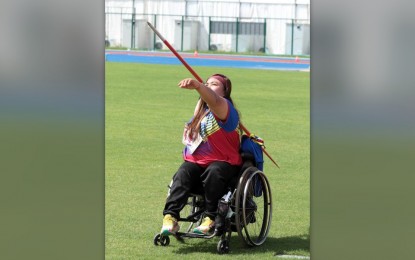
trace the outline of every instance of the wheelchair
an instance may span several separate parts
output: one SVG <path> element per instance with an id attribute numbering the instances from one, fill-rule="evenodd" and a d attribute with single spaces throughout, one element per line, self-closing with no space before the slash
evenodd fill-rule
<path id="1" fill-rule="evenodd" d="M 265 242 L 270 229 L 272 217 L 272 199 L 270 186 L 267 178 L 264 173 L 255 166 L 254 156 L 249 153 L 242 153 L 243 165 L 237 178 L 232 179 L 229 184 L 228 193 L 223 196 L 218 205 L 218 215 L 215 220 L 215 228 L 213 232 L 205 235 L 201 234 L 191 233 L 193 227 L 200 225 L 204 215 L 204 195 L 199 191 L 195 191 L 190 194 L 186 205 L 181 212 L 181 216 L 187 216 L 178 218 L 180 229 L 174 236 L 179 242 L 184 242 L 184 238 L 192 238 L 211 239 L 215 237 L 220 237 L 217 247 L 218 254 L 227 254 L 230 250 L 230 241 L 232 232 L 237 232 L 239 237 L 249 247 L 259 246 Z M 156 234 L 153 241 L 156 246 L 168 246 L 170 243 L 170 237 Z"/>

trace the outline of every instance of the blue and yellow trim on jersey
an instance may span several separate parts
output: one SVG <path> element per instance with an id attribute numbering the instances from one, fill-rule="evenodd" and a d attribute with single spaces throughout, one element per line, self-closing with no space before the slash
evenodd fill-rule
<path id="1" fill-rule="evenodd" d="M 200 134 L 203 140 L 206 141 L 208 136 L 209 136 L 220 130 L 220 127 L 214 116 L 212 112 L 209 112 L 203 119 L 201 122 L 200 129 Z"/>

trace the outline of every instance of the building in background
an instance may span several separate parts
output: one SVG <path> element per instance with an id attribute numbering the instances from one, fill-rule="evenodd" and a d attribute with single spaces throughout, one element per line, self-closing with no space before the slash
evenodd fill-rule
<path id="1" fill-rule="evenodd" d="M 132 49 L 149 50 L 162 49 L 166 48 L 153 33 L 147 25 L 147 21 L 151 22 L 178 51 L 207 51 L 205 50 L 245 53 L 253 53 L 260 52 L 279 55 L 310 55 L 310 0 L 199 0 L 105 0 L 105 18 L 106 44 L 110 46 L 126 47 Z"/>

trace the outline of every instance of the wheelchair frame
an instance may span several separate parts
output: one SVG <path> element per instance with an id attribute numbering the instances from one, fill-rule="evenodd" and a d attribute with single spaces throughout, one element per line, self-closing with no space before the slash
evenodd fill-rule
<path id="1" fill-rule="evenodd" d="M 180 229 L 185 229 L 185 232 L 177 232 L 174 236 L 179 242 L 184 242 L 184 238 L 195 238 L 210 239 L 220 235 L 220 240 L 217 245 L 217 253 L 222 254 L 229 253 L 231 233 L 236 231 L 245 244 L 249 246 L 258 246 L 264 243 L 267 237 L 270 228 L 272 217 L 272 196 L 269 182 L 265 174 L 254 166 L 253 162 L 252 155 L 243 155 L 244 162 L 239 175 L 231 186 L 230 190 L 228 194 L 229 200 L 225 201 L 221 199 L 218 206 L 218 215 L 223 215 L 223 228 L 216 227 L 213 233 L 204 235 L 191 232 L 193 225 L 199 225 L 203 218 L 204 214 L 204 197 L 199 194 L 190 194 L 185 208 L 181 211 L 181 215 L 187 215 L 186 217 L 178 219 L 180 225 Z M 155 235 L 153 242 L 155 245 L 168 246 L 170 243 L 170 237 L 159 234 Z"/>

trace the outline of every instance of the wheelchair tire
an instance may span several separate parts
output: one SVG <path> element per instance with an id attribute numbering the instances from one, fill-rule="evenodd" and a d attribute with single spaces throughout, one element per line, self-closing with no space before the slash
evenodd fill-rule
<path id="1" fill-rule="evenodd" d="M 229 253 L 229 241 L 225 240 L 220 240 L 217 245 L 217 252 L 220 254 L 225 254 Z"/>
<path id="2" fill-rule="evenodd" d="M 268 180 L 263 172 L 254 167 L 250 167 L 245 170 L 240 179 L 236 192 L 235 204 L 236 212 L 235 220 L 237 232 L 246 244 L 250 246 L 258 246 L 264 243 L 267 237 L 270 228 L 272 217 L 272 200 L 271 191 Z"/>
<path id="3" fill-rule="evenodd" d="M 154 245 L 158 246 L 159 245 L 164 246 L 168 246 L 170 243 L 170 238 L 167 236 L 163 236 L 159 234 L 157 234 L 154 238 L 153 243 L 154 241 Z"/>

